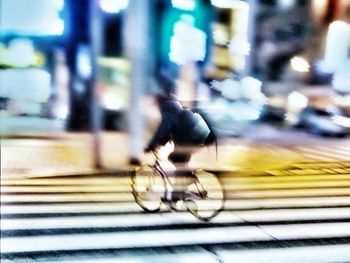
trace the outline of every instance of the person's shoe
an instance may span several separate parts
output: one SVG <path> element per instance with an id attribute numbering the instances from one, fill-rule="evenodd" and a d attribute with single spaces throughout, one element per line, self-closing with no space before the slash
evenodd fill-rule
<path id="1" fill-rule="evenodd" d="M 142 164 L 141 163 L 139 159 L 134 157 L 131 157 L 129 160 L 129 164 L 132 165 L 138 166 Z"/>

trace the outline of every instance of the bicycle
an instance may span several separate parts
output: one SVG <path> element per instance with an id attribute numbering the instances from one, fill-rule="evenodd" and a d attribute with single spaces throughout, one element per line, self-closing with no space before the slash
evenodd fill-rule
<path id="1" fill-rule="evenodd" d="M 159 212 L 163 204 L 168 207 L 173 211 L 179 211 L 177 205 L 180 203 L 190 213 L 200 220 L 204 221 L 208 221 L 219 214 L 224 209 L 225 196 L 225 192 L 222 184 L 220 178 L 213 173 L 200 169 L 192 171 L 194 176 L 191 183 L 184 186 L 183 193 L 176 201 L 171 201 L 165 199 L 174 188 L 174 177 L 169 176 L 161 166 L 157 155 L 154 151 L 155 161 L 153 165 L 144 164 L 136 168 L 132 176 L 132 193 L 136 202 L 141 208 L 147 212 Z"/>

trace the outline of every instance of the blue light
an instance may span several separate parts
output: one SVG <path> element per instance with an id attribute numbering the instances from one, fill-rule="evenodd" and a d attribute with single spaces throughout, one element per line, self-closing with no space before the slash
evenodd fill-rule
<path id="1" fill-rule="evenodd" d="M 92 73 L 91 50 L 86 46 L 79 46 L 78 50 L 77 59 L 77 67 L 79 76 L 83 79 L 85 79 L 85 80 L 90 78 Z"/>

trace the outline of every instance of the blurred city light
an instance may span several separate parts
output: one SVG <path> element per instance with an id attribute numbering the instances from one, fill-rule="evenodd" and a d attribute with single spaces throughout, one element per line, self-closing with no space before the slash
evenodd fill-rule
<path id="1" fill-rule="evenodd" d="M 30 39 L 26 38 L 15 38 L 8 43 L 8 47 L 0 43 L 0 65 L 11 67 L 29 67 L 31 66 L 40 67 L 44 65 L 46 61 L 45 55 L 41 52 L 35 49 L 33 43 Z"/>
<path id="2" fill-rule="evenodd" d="M 241 82 L 245 95 L 245 97 L 252 100 L 257 103 L 264 103 L 266 102 L 266 98 L 264 94 L 261 91 L 262 86 L 262 82 L 259 80 L 250 76 L 249 76 L 242 78 Z"/>
<path id="3" fill-rule="evenodd" d="M 245 69 L 247 62 L 247 56 L 250 54 L 251 46 L 248 39 L 249 37 L 248 33 L 250 12 L 251 11 L 249 3 L 243 1 L 233 0 L 211 0 L 211 4 L 217 8 L 220 9 L 229 16 L 231 21 L 228 25 L 220 22 L 214 24 L 214 31 L 213 35 L 214 41 L 217 45 L 225 45 L 225 51 L 221 48 L 217 48 L 216 53 L 221 54 L 222 58 L 217 59 L 221 61 L 220 64 L 225 63 L 224 61 L 228 61 L 231 67 L 239 71 Z M 226 54 L 228 50 L 230 54 Z"/>
<path id="4" fill-rule="evenodd" d="M 55 111 L 55 117 L 60 120 L 65 120 L 67 117 L 69 113 L 69 109 L 67 105 L 60 104 L 54 109 Z"/>
<path id="5" fill-rule="evenodd" d="M 230 99 L 235 100 L 239 99 L 243 97 L 243 91 L 239 81 L 229 78 L 222 81 L 219 81 L 215 80 L 211 82 L 212 87 L 217 90 L 221 92 L 222 95 L 226 98 Z"/>
<path id="6" fill-rule="evenodd" d="M 124 104 L 122 100 L 125 98 L 121 98 L 117 96 L 119 95 L 112 92 L 106 92 L 102 95 L 101 99 L 101 103 L 106 109 L 113 110 L 121 110 L 123 107 L 125 103 Z"/>
<path id="7" fill-rule="evenodd" d="M 320 61 L 315 62 L 315 67 L 318 72 L 323 73 L 331 73 L 333 72 L 331 68 L 327 64 L 324 60 L 320 60 Z"/>
<path id="8" fill-rule="evenodd" d="M 248 77 L 244 77 L 241 81 L 244 86 L 244 87 L 254 89 L 256 93 L 261 91 L 262 83 L 261 81 L 257 79 L 250 76 L 246 76 Z"/>
<path id="9" fill-rule="evenodd" d="M 326 70 L 333 73 L 333 88 L 340 92 L 350 92 L 350 59 L 349 55 L 350 39 L 350 24 L 341 20 L 332 22 L 329 26 L 326 39 L 325 54 L 324 63 Z"/>
<path id="10" fill-rule="evenodd" d="M 49 1 L 45 0 L 28 0 L 24 1 L 18 0 L 2 0 L 0 3 L 0 23 L 1 27 L 0 34 L 15 33 L 25 35 L 37 35 L 41 36 L 50 35 L 62 35 L 64 32 L 64 21 L 61 17 L 61 13 L 64 8 L 64 0 L 53 0 Z"/>
<path id="11" fill-rule="evenodd" d="M 195 0 L 171 0 L 172 5 L 175 9 L 176 8 L 184 10 L 192 11 L 196 8 L 196 4 Z"/>
<path id="12" fill-rule="evenodd" d="M 304 95 L 296 91 L 293 91 L 292 93 L 288 95 L 288 106 L 292 108 L 293 109 L 301 109 L 307 106 L 308 104 L 308 98 Z"/>
<path id="13" fill-rule="evenodd" d="M 236 8 L 249 7 L 249 4 L 240 0 L 211 0 L 212 5 L 218 8 Z"/>
<path id="14" fill-rule="evenodd" d="M 229 48 L 230 52 L 243 55 L 249 55 L 251 49 L 251 45 L 249 43 L 247 39 L 247 36 L 243 37 L 236 37 L 230 40 Z"/>
<path id="15" fill-rule="evenodd" d="M 99 4 L 101 9 L 105 12 L 108 13 L 118 13 L 122 10 L 127 8 L 129 3 L 129 0 L 100 0 Z"/>
<path id="16" fill-rule="evenodd" d="M 278 4 L 281 8 L 286 9 L 291 7 L 295 4 L 295 0 L 278 0 Z"/>
<path id="17" fill-rule="evenodd" d="M 171 61 L 179 65 L 183 65 L 190 61 L 203 61 L 205 57 L 206 53 L 206 37 L 205 33 L 201 30 L 193 26 L 194 22 L 194 17 L 190 15 L 182 15 L 179 21 L 175 23 L 174 28 L 174 33 L 171 38 L 170 45 L 170 52 L 169 57 Z"/>
<path id="18" fill-rule="evenodd" d="M 350 95 L 344 96 L 340 96 L 341 95 L 337 96 L 334 96 L 334 100 L 336 104 L 342 106 L 346 107 L 350 107 Z"/>
<path id="19" fill-rule="evenodd" d="M 296 56 L 297 57 L 293 57 L 290 62 L 291 62 L 291 65 L 292 69 L 298 72 L 309 72 L 310 66 L 309 64 L 304 58 Z"/>
<path id="20" fill-rule="evenodd" d="M 0 72 L 0 97 L 7 98 L 11 100 L 10 112 L 14 114 L 28 114 L 39 115 L 41 112 L 41 103 L 46 102 L 50 96 L 51 86 L 51 75 L 45 70 L 33 68 L 27 69 L 8 69 Z"/>
<path id="21" fill-rule="evenodd" d="M 215 44 L 222 45 L 226 45 L 229 41 L 229 35 L 228 31 L 225 26 L 217 24 L 215 25 L 214 26 L 213 35 L 213 39 L 215 43 Z"/>
<path id="22" fill-rule="evenodd" d="M 84 79 L 86 79 L 90 78 L 92 71 L 91 53 L 88 47 L 86 46 L 80 46 L 79 49 L 77 56 L 77 67 L 79 75 Z"/>
<path id="23" fill-rule="evenodd" d="M 1 55 L 3 56 L 2 61 L 3 63 L 9 65 L 16 67 L 27 67 L 32 65 L 35 64 L 36 60 L 35 50 L 34 49 L 33 43 L 30 39 L 18 38 L 20 39 L 15 39 L 10 42 L 8 46 L 8 49 L 4 49 L 4 54 Z"/>
<path id="24" fill-rule="evenodd" d="M 325 55 L 325 62 L 329 68 L 334 71 L 338 68 L 343 66 L 349 58 L 348 55 L 348 50 L 350 43 L 350 25 L 345 22 L 341 21 L 334 21 L 329 25 L 329 29 L 326 40 Z"/>
<path id="25" fill-rule="evenodd" d="M 238 101 L 234 103 L 229 107 L 229 108 L 232 113 L 235 113 L 233 117 L 235 121 L 255 121 L 255 120 L 259 119 L 261 113 L 261 109 L 260 105 L 255 105 L 252 103 L 242 101 Z"/>
<path id="26" fill-rule="evenodd" d="M 53 4 L 56 6 L 57 10 L 63 10 L 65 4 L 65 0 L 53 0 Z"/>
<path id="27" fill-rule="evenodd" d="M 336 124 L 343 127 L 350 128 L 350 118 L 344 116 L 338 115 L 336 115 L 332 117 L 332 119 L 334 122 Z"/>

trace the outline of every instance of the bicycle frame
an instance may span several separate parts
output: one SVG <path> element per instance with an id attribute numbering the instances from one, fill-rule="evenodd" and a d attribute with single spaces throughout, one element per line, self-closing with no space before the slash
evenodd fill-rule
<path id="1" fill-rule="evenodd" d="M 152 167 L 156 169 L 161 175 L 164 179 L 166 183 L 166 195 L 169 190 L 169 185 L 173 190 L 174 188 L 174 184 L 171 182 L 169 177 L 166 171 L 161 167 L 158 157 L 157 153 L 155 151 L 151 152 L 154 154 L 155 158 L 155 162 Z M 199 193 L 201 193 L 204 188 L 200 181 L 199 183 L 199 181 L 197 177 L 196 180 L 195 185 Z M 200 189 L 198 188 L 202 188 L 202 190 Z M 203 197 L 202 195 L 201 197 Z"/>
<path id="2" fill-rule="evenodd" d="M 170 185 L 172 189 L 174 187 L 171 181 L 170 180 L 168 175 L 163 168 L 162 168 L 158 159 L 158 155 L 154 152 L 153 153 L 155 156 L 155 163 L 151 166 L 154 168 L 159 172 L 164 179 L 166 183 L 166 192 L 170 191 L 169 190 L 169 185 Z"/>
<path id="3" fill-rule="evenodd" d="M 213 173 L 205 171 L 201 169 L 193 171 L 196 180 L 188 181 L 190 183 L 185 185 L 182 193 L 182 188 L 177 190 L 177 180 L 173 181 L 171 179 L 177 176 L 175 173 L 174 177 L 166 172 L 163 168 L 156 152 L 153 152 L 155 159 L 154 164 L 145 164 L 145 167 L 151 168 L 152 172 L 147 175 L 142 172 L 148 170 L 142 170 L 142 166 L 140 167 L 141 173 L 138 169 L 133 173 L 132 180 L 132 193 L 137 203 L 147 212 L 156 212 L 160 210 L 162 203 L 169 207 L 172 211 L 179 211 L 178 206 L 184 207 L 192 214 L 200 220 L 207 221 L 221 212 L 224 206 L 225 198 L 225 192 L 219 179 L 220 178 L 216 178 L 218 189 L 213 191 L 221 191 L 222 195 L 218 198 L 214 195 L 212 198 L 208 193 L 210 192 L 206 188 L 205 179 L 207 175 L 217 177 Z M 146 182 L 141 180 L 140 183 L 142 190 L 137 190 L 139 189 L 135 184 L 137 176 L 146 176 L 142 178 L 149 179 Z M 161 190 L 157 185 L 160 186 L 157 179 L 161 179 Z M 208 200 L 208 203 L 204 203 L 200 200 Z M 204 171 L 204 177 L 200 175 L 202 171 Z M 210 202 L 214 205 L 207 206 Z M 156 182 L 156 187 L 154 189 L 153 186 Z M 174 196 L 171 194 L 177 192 Z M 152 193 L 156 193 L 155 197 Z"/>

